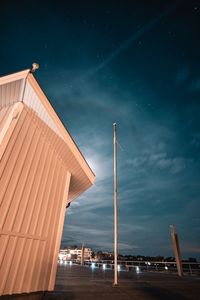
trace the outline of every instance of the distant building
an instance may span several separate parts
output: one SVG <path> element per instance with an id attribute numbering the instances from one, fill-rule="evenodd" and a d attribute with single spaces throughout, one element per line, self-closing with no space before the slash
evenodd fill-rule
<path id="1" fill-rule="evenodd" d="M 104 251 L 105 252 L 101 251 L 98 251 L 95 256 L 95 259 L 100 260 L 110 260 L 114 259 L 114 256 L 112 252 Z"/>
<path id="2" fill-rule="evenodd" d="M 92 252 L 91 248 L 84 248 L 84 259 L 91 259 L 92 258 L 93 250 Z"/>
<path id="3" fill-rule="evenodd" d="M 62 261 L 73 259 L 76 259 L 81 260 L 82 250 L 81 248 L 77 248 L 73 249 L 72 248 L 68 248 L 66 249 L 61 249 L 58 256 L 58 259 Z M 84 259 L 86 260 L 90 260 L 92 258 L 92 254 L 93 252 L 91 248 L 85 247 L 84 250 Z"/>
<path id="4" fill-rule="evenodd" d="M 94 175 L 72 138 L 61 122 L 30 70 L 26 70 L 0 78 L 0 295 L 24 293 L 52 290 L 54 289 L 58 255 L 64 222 L 66 207 L 94 183 Z"/>

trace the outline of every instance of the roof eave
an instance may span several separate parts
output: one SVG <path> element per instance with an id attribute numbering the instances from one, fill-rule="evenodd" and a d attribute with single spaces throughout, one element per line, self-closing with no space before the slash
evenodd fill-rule
<path id="1" fill-rule="evenodd" d="M 0 78 L 0 85 L 2 85 L 11 82 L 24 79 L 24 80 L 28 80 L 35 92 L 38 96 L 41 102 L 48 113 L 59 130 L 63 138 L 66 143 L 70 148 L 75 157 L 84 171 L 89 180 L 90 180 L 91 184 L 93 184 L 95 179 L 95 176 L 93 172 L 87 162 L 78 148 L 75 142 L 61 121 L 57 115 L 54 109 L 50 103 L 47 97 L 37 81 L 33 75 L 30 69 L 27 69 L 22 71 L 5 76 L 1 77 Z M 20 100 L 23 101 L 23 99 Z"/>
<path id="2" fill-rule="evenodd" d="M 15 81 L 22 79 L 25 79 L 28 75 L 30 73 L 30 69 L 27 69 L 19 72 L 4 76 L 0 77 L 0 85 L 5 84 L 10 82 Z"/>
<path id="3" fill-rule="evenodd" d="M 48 100 L 48 99 L 44 92 L 33 75 L 33 74 L 29 72 L 27 79 L 38 96 L 40 100 L 44 106 L 46 110 L 59 129 L 61 134 L 62 134 L 63 138 L 74 154 L 74 155 L 77 160 L 92 184 L 94 183 L 95 177 L 94 173 L 93 172 L 87 162 L 78 148 L 75 142 L 65 127 L 56 113 L 54 109 Z"/>

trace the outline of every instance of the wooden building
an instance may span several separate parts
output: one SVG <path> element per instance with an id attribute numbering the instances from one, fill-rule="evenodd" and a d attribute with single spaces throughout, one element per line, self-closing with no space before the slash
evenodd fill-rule
<path id="1" fill-rule="evenodd" d="M 62 233 L 66 208 L 68 204 L 91 186 L 94 182 L 94 175 L 72 138 L 61 122 L 30 70 L 27 70 L 6 76 L 0 78 L 0 295 L 45 291 L 54 289 L 58 255 Z"/>

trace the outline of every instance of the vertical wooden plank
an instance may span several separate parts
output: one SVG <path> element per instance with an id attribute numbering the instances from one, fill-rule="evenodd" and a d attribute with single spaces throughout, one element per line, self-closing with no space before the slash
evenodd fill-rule
<path id="1" fill-rule="evenodd" d="M 30 123 L 29 121 L 27 125 L 26 121 L 24 125 L 24 129 L 20 131 L 18 137 L 17 142 L 16 142 L 11 155 L 3 171 L 3 176 L 1 176 L 0 183 L 1 188 L 0 191 L 0 202 L 1 204 L 5 196 L 7 199 L 8 195 L 6 194 L 12 194 L 13 190 L 12 188 L 8 189 L 8 185 L 10 185 L 15 188 L 15 185 L 17 178 L 15 173 L 20 171 L 15 167 L 19 165 L 21 165 L 23 161 L 23 156 L 19 154 L 22 151 L 24 139 L 28 131 L 29 125 L 30 127 Z M 2 220 L 0 220 L 0 229 L 2 225 Z"/>
<path id="2" fill-rule="evenodd" d="M 54 201 L 53 211 L 52 209 L 51 214 L 49 225 L 48 227 L 49 229 L 48 234 L 47 232 L 48 238 L 47 242 L 48 244 L 47 263 L 45 273 L 45 286 L 49 286 L 50 273 L 52 264 L 53 252 L 55 244 L 55 233 L 59 233 L 57 231 L 60 213 L 60 211 L 62 203 L 62 196 L 64 191 L 66 174 L 64 168 L 61 168 L 61 170 L 59 174 L 59 178 L 60 182 L 57 186 L 57 194 L 56 192 L 57 197 Z"/>
<path id="3" fill-rule="evenodd" d="M 68 197 L 70 182 L 71 177 L 71 173 L 67 172 L 66 177 L 66 179 L 64 191 L 62 197 L 61 207 L 59 213 L 59 220 L 58 225 L 56 229 L 56 235 L 53 254 L 52 261 L 52 265 L 50 273 L 49 285 L 48 290 L 52 290 L 54 289 L 56 274 L 57 266 L 58 254 L 60 247 L 61 240 L 63 229 L 65 213 L 65 210 Z"/>
<path id="4" fill-rule="evenodd" d="M 60 187 L 61 183 L 60 173 L 61 169 L 61 165 L 57 159 L 58 158 L 54 157 L 56 163 L 56 167 L 54 175 L 53 185 L 51 191 L 50 197 L 48 200 L 48 207 L 45 218 L 45 222 L 43 225 L 42 232 L 42 236 L 44 237 L 48 236 L 48 233 L 50 229 L 51 217 L 52 211 L 54 211 L 55 205 L 59 202 L 58 193 L 58 187 Z"/>
<path id="5" fill-rule="evenodd" d="M 39 158 L 39 163 L 37 168 L 37 172 L 35 178 L 32 191 L 31 192 L 29 196 L 29 199 L 25 215 L 24 216 L 21 229 L 23 233 L 28 233 L 29 226 L 31 221 L 34 216 L 33 215 L 34 208 L 37 204 L 37 198 L 39 190 L 41 180 L 43 172 L 43 170 L 45 166 L 45 162 L 48 151 L 48 147 L 47 143 L 44 143 L 43 151 L 42 152 Z"/>
<path id="6" fill-rule="evenodd" d="M 40 241 L 39 243 L 39 247 L 38 251 L 35 265 L 33 270 L 32 281 L 31 286 L 33 291 L 38 291 L 42 290 L 41 283 L 39 281 L 40 276 L 42 268 L 43 262 L 43 258 L 45 247 L 46 241 Z"/>
<path id="7" fill-rule="evenodd" d="M 62 185 L 62 181 L 60 177 L 61 167 L 61 163 L 60 165 L 55 157 L 54 158 L 56 161 L 56 167 L 54 175 L 54 179 L 52 188 L 51 193 L 51 197 L 48 202 L 48 206 L 47 213 L 45 219 L 45 223 L 43 224 L 42 235 L 43 237 L 47 237 L 47 241 L 46 241 L 44 257 L 42 273 L 42 277 L 40 277 L 40 281 L 44 284 L 41 285 L 43 286 L 42 290 L 47 290 L 48 288 L 48 284 L 47 275 L 48 277 L 47 271 L 50 261 L 49 262 L 50 245 L 52 238 L 52 229 L 53 231 L 52 224 L 52 215 L 55 216 L 56 212 L 56 208 L 59 204 L 59 193 L 58 195 L 59 189 Z"/>
<path id="8" fill-rule="evenodd" d="M 5 286 L 4 290 L 4 294 L 12 294 L 14 284 L 16 280 L 16 277 L 21 275 L 18 273 L 18 269 L 22 259 L 22 255 L 25 243 L 25 238 L 16 238 L 17 240 L 11 265 L 8 276 L 7 277 Z"/>
<path id="9" fill-rule="evenodd" d="M 6 282 L 7 278 L 10 268 L 12 262 L 15 249 L 15 245 L 16 245 L 17 238 L 13 236 L 12 235 L 9 239 L 5 254 L 1 265 L 0 274 L 0 295 L 4 293 L 4 289 Z"/>
<path id="10" fill-rule="evenodd" d="M 21 227 L 24 220 L 24 216 L 25 216 L 27 210 L 28 202 L 29 201 L 31 192 L 33 193 L 33 191 L 34 181 L 37 175 L 36 174 L 38 166 L 40 159 L 39 159 L 43 150 L 44 143 L 42 138 L 40 134 L 40 137 L 38 141 L 36 151 L 34 155 L 33 161 L 32 161 L 30 170 L 28 176 L 26 180 L 26 184 L 24 189 L 23 194 L 21 198 L 17 216 L 16 217 L 13 227 L 13 230 L 17 232 L 21 231 Z"/>
<path id="11" fill-rule="evenodd" d="M 12 110 L 12 107 L 6 107 L 0 110 L 0 132 L 2 131 L 8 117 Z"/>
<path id="12" fill-rule="evenodd" d="M 2 227 L 8 230 L 11 230 L 15 217 L 15 215 L 19 205 L 26 181 L 27 175 L 29 168 L 31 160 L 31 153 L 34 148 L 34 144 L 33 142 L 35 134 L 36 127 L 31 125 L 30 129 L 29 129 L 26 141 L 24 141 L 24 146 L 21 155 L 23 155 L 23 162 L 22 166 L 19 170 L 19 173 L 18 178 L 14 192 L 12 196 L 11 203 L 9 209 L 5 218 L 5 221 Z M 6 202 L 8 199 L 7 197 Z"/>
<path id="13" fill-rule="evenodd" d="M 56 162 L 53 151 L 51 149 L 52 153 L 52 161 L 51 163 L 49 172 L 47 182 L 45 189 L 44 197 L 42 203 L 41 210 L 40 208 L 39 216 L 35 233 L 35 235 L 45 237 L 44 233 L 43 232 L 44 225 L 46 220 L 46 215 L 47 217 L 49 206 L 48 208 L 49 202 L 51 197 L 55 182 L 54 183 L 56 168 Z"/>
<path id="14" fill-rule="evenodd" d="M 1 266 L 5 253 L 5 252 L 7 248 L 7 246 L 9 239 L 8 235 L 6 235 L 0 234 L 0 246 L 1 244 L 0 249 L 0 269 L 1 271 Z"/>
<path id="15" fill-rule="evenodd" d="M 33 292 L 32 280 L 33 272 L 36 261 L 37 253 L 38 255 L 39 243 L 41 241 L 37 240 L 33 240 L 32 244 L 29 258 L 27 262 L 26 270 L 22 286 L 22 291 L 25 292 Z"/>
<path id="16" fill-rule="evenodd" d="M 23 130 L 24 134 L 21 136 L 21 140 L 19 140 L 20 148 L 19 146 L 19 151 L 17 156 L 13 155 L 13 161 L 10 160 L 11 163 L 7 165 L 12 165 L 12 172 L 11 174 L 10 171 L 7 167 L 7 172 L 4 173 L 4 177 L 2 179 L 3 189 L 4 193 L 0 192 L 3 199 L 1 203 L 0 212 L 1 217 L 0 222 L 0 228 L 2 228 L 7 214 L 12 201 L 13 195 L 17 186 L 18 180 L 24 164 L 27 151 L 29 147 L 31 140 L 28 136 L 29 129 L 31 126 L 30 120 L 29 122 L 25 123 L 26 130 Z M 7 179 L 7 173 L 10 173 L 8 177 Z"/>
<path id="17" fill-rule="evenodd" d="M 13 289 L 12 293 L 21 293 L 25 291 L 22 288 L 24 282 L 25 274 L 28 268 L 31 258 L 30 254 L 33 240 L 31 239 L 26 239 L 24 248 L 22 254 L 22 258 L 19 265 L 18 271 L 18 275 L 15 280 Z"/>
<path id="18" fill-rule="evenodd" d="M 0 180 L 2 176 L 2 174 L 7 164 L 10 157 L 19 134 L 22 129 L 24 121 L 26 117 L 26 112 L 23 108 L 23 105 L 21 105 L 21 112 L 19 118 L 15 121 L 17 122 L 12 122 L 6 134 L 0 147 Z"/>
<path id="19" fill-rule="evenodd" d="M 13 205 L 10 209 L 8 216 L 7 214 L 7 219 L 5 223 L 5 228 L 8 230 L 13 230 L 13 228 L 17 215 L 21 214 L 20 206 L 21 204 L 21 200 L 23 199 L 23 195 L 27 183 L 27 179 L 30 173 L 30 171 L 37 147 L 39 141 L 40 135 L 40 133 L 37 128 L 32 139 L 32 143 L 31 143 L 27 158 L 24 166 L 23 171 L 20 176 L 17 188 L 15 194 L 13 198 Z"/>
<path id="20" fill-rule="evenodd" d="M 40 186 L 38 190 L 37 198 L 35 202 L 35 205 L 31 221 L 28 229 L 28 233 L 34 236 L 38 222 L 38 220 L 42 205 L 42 201 L 43 202 L 45 197 L 45 193 L 49 172 L 51 165 L 53 154 L 53 153 L 54 152 L 50 151 L 50 147 L 48 147 L 48 151 L 46 156 L 46 160 L 44 166 L 42 176 L 40 182 Z M 45 159 L 44 157 L 43 159 Z"/>

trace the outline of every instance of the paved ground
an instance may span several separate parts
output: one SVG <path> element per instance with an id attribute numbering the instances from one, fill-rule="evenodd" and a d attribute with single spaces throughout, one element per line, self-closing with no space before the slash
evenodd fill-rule
<path id="1" fill-rule="evenodd" d="M 180 278 L 176 275 L 165 274 L 161 273 L 141 273 L 137 275 L 135 272 L 125 272 L 123 271 L 119 273 L 119 287 L 115 288 L 112 286 L 113 278 L 113 272 L 109 270 L 104 271 L 100 269 L 95 269 L 92 272 L 91 268 L 73 265 L 73 266 L 65 265 L 67 266 L 59 266 L 57 276 L 55 292 L 50 293 L 46 293 L 44 299 L 47 300 L 99 300 L 99 299 L 106 300 L 144 300 L 159 300 L 157 299 L 166 300 L 185 300 L 189 299 L 198 300 L 200 299 L 200 278 L 192 277 L 186 277 Z"/>

